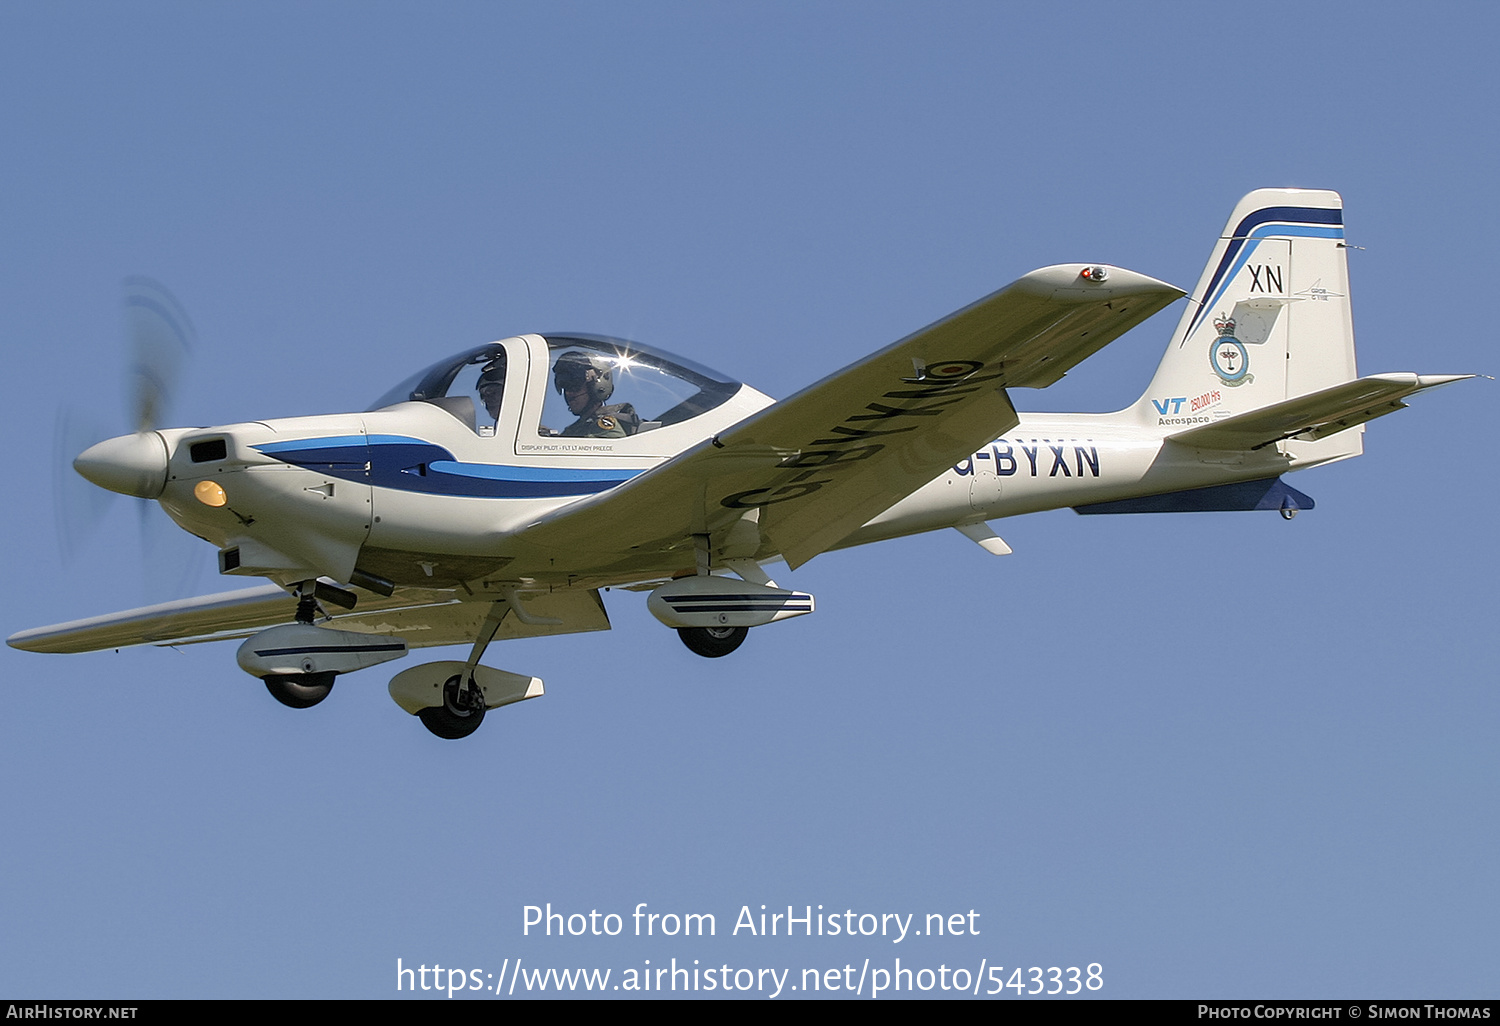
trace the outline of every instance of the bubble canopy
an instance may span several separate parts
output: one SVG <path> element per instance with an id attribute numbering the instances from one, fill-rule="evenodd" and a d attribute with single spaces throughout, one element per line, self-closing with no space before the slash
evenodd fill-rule
<path id="1" fill-rule="evenodd" d="M 566 353 L 582 353 L 610 365 L 613 389 L 612 403 L 631 403 L 645 420 L 663 426 L 683 421 L 721 405 L 742 388 L 742 383 L 692 361 L 632 341 L 600 335 L 572 333 L 545 335 L 548 369 L 548 393 L 557 392 L 550 368 Z M 517 366 L 517 360 L 530 360 L 541 351 L 514 339 L 480 346 L 443 359 L 407 377 L 379 398 L 368 410 L 373 411 L 410 401 L 431 402 L 468 393 L 481 368 L 505 367 L 504 376 L 512 380 L 524 380 L 530 368 Z"/>

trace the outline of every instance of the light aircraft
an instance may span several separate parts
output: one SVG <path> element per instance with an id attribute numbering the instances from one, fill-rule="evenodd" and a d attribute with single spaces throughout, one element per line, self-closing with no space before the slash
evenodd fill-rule
<path id="1" fill-rule="evenodd" d="M 727 656 L 752 628 L 814 612 L 813 596 L 774 583 L 765 567 L 780 560 L 793 570 L 823 551 L 951 527 L 995 555 L 1011 551 L 985 521 L 1066 506 L 1087 514 L 1213 510 L 1276 510 L 1289 519 L 1313 503 L 1280 475 L 1362 454 L 1363 423 L 1403 407 L 1406 396 L 1473 375 L 1356 374 L 1341 198 L 1332 191 L 1262 189 L 1236 205 L 1145 394 L 1128 408 L 1109 414 L 1017 414 L 1011 390 L 1049 386 L 1089 355 L 1186 294 L 1172 285 L 1114 266 L 1078 263 L 1045 267 L 778 402 L 718 372 L 633 342 L 599 336 L 523 334 L 473 348 L 412 374 L 363 412 L 196 428 L 142 429 L 92 446 L 73 462 L 85 479 L 114 492 L 156 500 L 177 525 L 217 547 L 221 574 L 269 578 L 268 585 L 17 632 L 12 647 L 54 653 L 243 638 L 237 661 L 287 706 L 310 707 L 327 696 L 336 678 L 433 645 L 472 644 L 468 659 L 424 663 L 395 675 L 388 688 L 396 703 L 444 739 L 472 734 L 489 710 L 543 694 L 542 680 L 481 665 L 492 640 L 609 629 L 601 588 L 648 591 L 648 609 L 700 656 Z"/>

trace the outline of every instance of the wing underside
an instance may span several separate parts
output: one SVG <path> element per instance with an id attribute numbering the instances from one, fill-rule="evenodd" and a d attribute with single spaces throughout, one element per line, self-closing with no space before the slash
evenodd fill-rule
<path id="1" fill-rule="evenodd" d="M 11 647 L 33 652 L 76 653 L 147 644 L 170 646 L 246 638 L 265 628 L 292 622 L 297 601 L 277 584 L 166 603 L 19 632 L 7 639 Z M 413 648 L 472 643 L 491 608 L 490 600 L 458 600 L 452 592 L 402 589 L 389 598 L 362 594 L 355 611 L 329 610 L 332 615 L 318 622 L 338 629 L 401 637 Z M 610 629 L 610 624 L 598 592 L 589 588 L 527 593 L 525 603 L 528 623 L 511 614 L 505 617 L 496 636 L 499 640 Z"/>

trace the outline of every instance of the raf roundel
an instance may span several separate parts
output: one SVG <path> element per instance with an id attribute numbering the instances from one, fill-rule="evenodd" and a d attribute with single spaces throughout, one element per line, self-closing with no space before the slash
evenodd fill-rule
<path id="1" fill-rule="evenodd" d="M 1211 351 L 1210 361 L 1216 374 L 1227 383 L 1235 383 L 1244 378 L 1248 370 L 1248 355 L 1243 345 L 1231 336 L 1224 336 L 1217 339 Z"/>

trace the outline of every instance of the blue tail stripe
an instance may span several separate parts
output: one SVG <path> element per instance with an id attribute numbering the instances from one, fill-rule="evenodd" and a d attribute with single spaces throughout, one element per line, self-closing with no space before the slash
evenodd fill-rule
<path id="1" fill-rule="evenodd" d="M 1235 229 L 1205 293 L 1205 297 L 1182 340 L 1184 344 L 1263 238 L 1284 236 L 1340 239 L 1344 237 L 1341 208 L 1269 207 L 1255 211 L 1246 216 Z"/>

